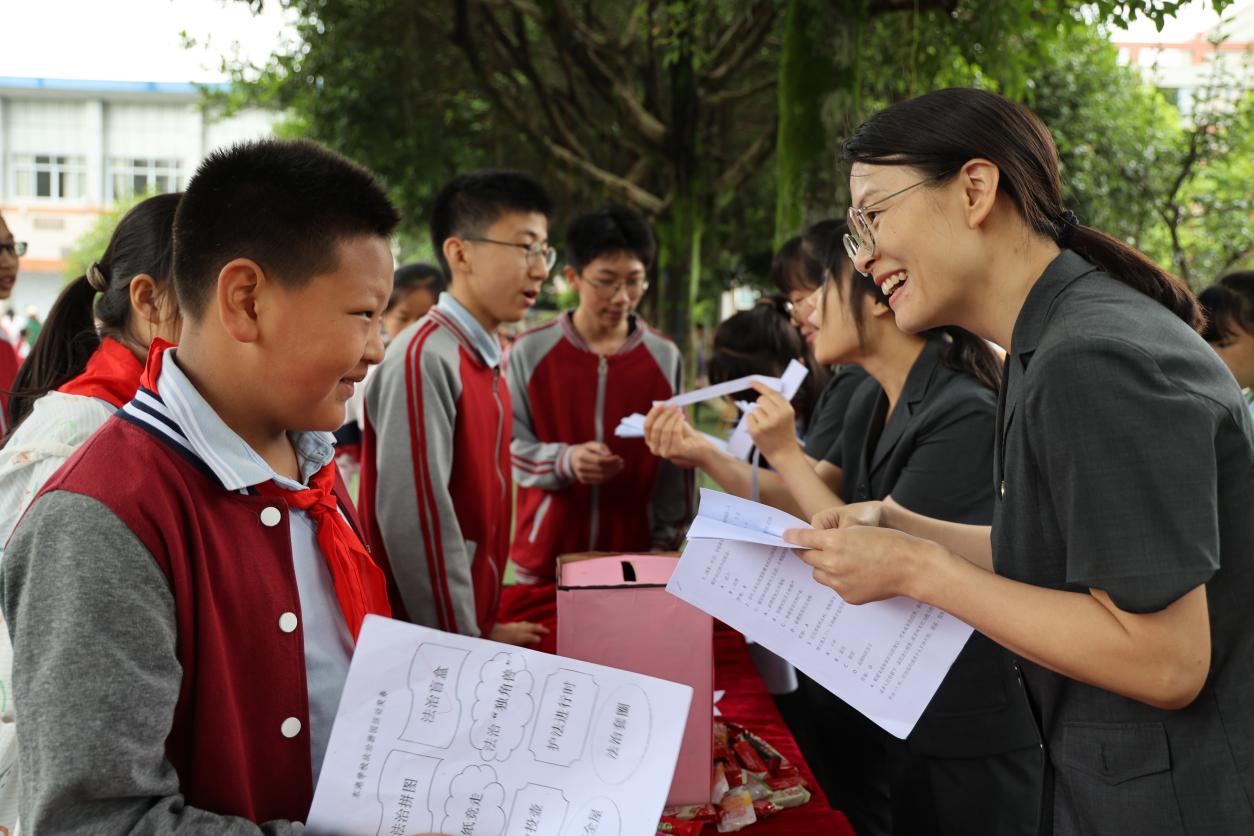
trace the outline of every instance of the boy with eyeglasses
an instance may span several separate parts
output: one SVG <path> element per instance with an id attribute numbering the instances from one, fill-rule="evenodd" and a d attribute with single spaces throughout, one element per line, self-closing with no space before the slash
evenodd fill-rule
<path id="1" fill-rule="evenodd" d="M 433 309 L 393 338 L 378 369 L 366 384 L 359 507 L 375 559 L 388 563 L 394 583 L 390 590 L 393 616 L 438 629 L 520 645 L 536 644 L 546 631 L 536 624 L 497 622 L 503 574 L 508 556 L 511 519 L 510 464 L 511 412 L 510 389 L 502 375 L 502 348 L 495 334 L 503 322 L 518 322 L 535 303 L 557 257 L 547 240 L 551 201 L 543 187 L 525 174 L 487 170 L 456 177 L 437 194 L 430 223 L 433 247 L 451 284 Z"/>
<path id="2" fill-rule="evenodd" d="M 634 312 L 648 286 L 648 273 L 656 252 L 655 239 L 645 219 L 621 206 L 610 206 L 574 219 L 567 229 L 565 277 L 580 297 L 576 309 L 520 336 L 511 351 L 508 373 L 513 396 L 514 438 L 510 451 L 518 490 L 517 523 L 511 556 L 518 568 L 519 588 L 508 589 L 502 617 L 533 611 L 518 601 L 554 581 L 555 559 L 561 553 L 598 550 L 631 552 L 675 548 L 691 514 L 691 476 L 650 454 L 643 440 L 616 438 L 613 431 L 622 418 L 636 412 L 646 414 L 654 401 L 668 399 L 681 390 L 683 367 L 679 351 L 671 341 L 650 327 Z"/>

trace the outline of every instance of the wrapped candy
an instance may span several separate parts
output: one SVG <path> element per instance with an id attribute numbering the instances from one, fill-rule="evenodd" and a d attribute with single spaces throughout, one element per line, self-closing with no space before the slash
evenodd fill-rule
<path id="1" fill-rule="evenodd" d="M 731 790 L 724 796 L 720 806 L 720 815 L 717 827 L 718 832 L 722 833 L 738 831 L 752 824 L 757 820 L 753 805 L 753 801 L 747 788 L 742 786 Z"/>

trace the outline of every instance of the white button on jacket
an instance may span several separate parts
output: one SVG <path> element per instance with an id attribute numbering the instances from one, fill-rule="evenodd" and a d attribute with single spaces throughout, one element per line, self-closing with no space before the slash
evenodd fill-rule
<path id="1" fill-rule="evenodd" d="M 260 520 L 262 524 L 268 527 L 273 527 L 279 524 L 282 520 L 282 513 L 277 507 L 272 506 L 264 508 L 260 515 Z"/>
<path id="2" fill-rule="evenodd" d="M 283 721 L 281 728 L 281 732 L 285 738 L 292 738 L 296 736 L 300 733 L 302 726 L 301 721 L 295 717 L 289 717 Z"/>
<path id="3" fill-rule="evenodd" d="M 292 633 L 298 625 L 298 619 L 294 612 L 285 612 L 281 614 L 278 623 L 279 629 L 285 633 Z"/>

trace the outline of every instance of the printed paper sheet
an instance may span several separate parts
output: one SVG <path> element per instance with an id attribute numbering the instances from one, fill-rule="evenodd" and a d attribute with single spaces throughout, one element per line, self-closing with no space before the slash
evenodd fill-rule
<path id="1" fill-rule="evenodd" d="M 929 605 L 903 597 L 856 606 L 845 603 L 833 590 L 814 581 L 811 569 L 790 548 L 726 539 L 689 539 L 666 590 L 737 629 L 779 655 L 893 735 L 904 739 L 912 730 L 973 630 L 965 623 Z"/>
<path id="2" fill-rule="evenodd" d="M 631 836 L 653 832 L 670 786 L 692 694 L 690 687 L 628 672 L 369 615 L 361 631 L 307 824 L 308 834 L 389 836 L 432 832 L 470 836 Z"/>

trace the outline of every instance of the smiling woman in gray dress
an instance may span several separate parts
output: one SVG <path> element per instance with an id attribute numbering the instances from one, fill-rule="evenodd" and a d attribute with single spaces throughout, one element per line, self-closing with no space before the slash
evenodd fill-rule
<path id="1" fill-rule="evenodd" d="M 825 531 L 790 532 L 820 580 L 854 603 L 903 594 L 942 607 L 1017 654 L 1052 761 L 1052 832 L 1062 834 L 1254 834 L 1254 513 L 1254 428 L 1232 376 L 1194 330 L 1201 320 L 1189 289 L 1120 242 L 1084 225 L 1063 206 L 1057 152 L 1046 127 L 1028 110 L 990 92 L 951 88 L 889 107 L 863 124 L 844 147 L 852 166 L 849 252 L 858 270 L 873 277 L 905 331 L 956 324 L 1009 349 L 999 398 L 994 479 L 996 502 L 992 527 L 941 522 L 906 510 L 891 500 L 835 508 L 815 520 Z"/>

